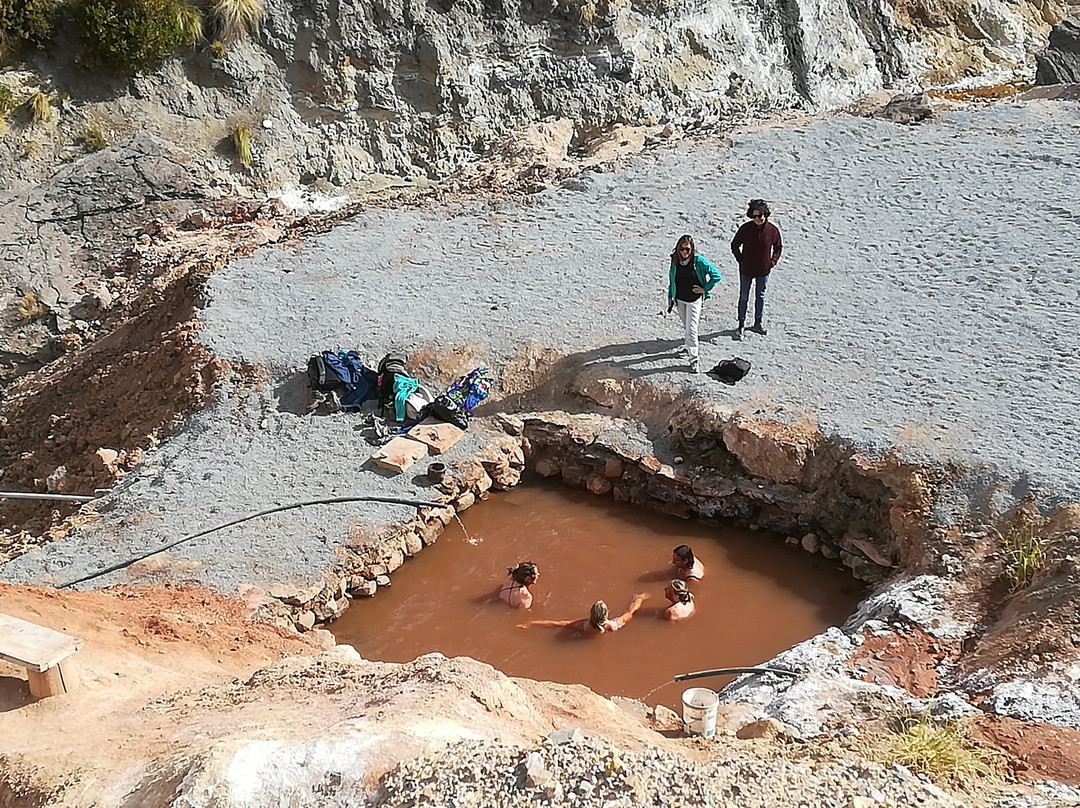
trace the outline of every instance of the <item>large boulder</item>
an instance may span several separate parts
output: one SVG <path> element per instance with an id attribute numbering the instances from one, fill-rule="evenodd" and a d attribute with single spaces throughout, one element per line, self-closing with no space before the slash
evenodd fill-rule
<path id="1" fill-rule="evenodd" d="M 1049 37 L 1049 47 L 1045 52 L 1036 54 L 1036 62 L 1037 66 L 1035 84 L 1040 85 L 1065 84 L 1080 83 L 1080 16 L 1072 16 L 1054 26 Z"/>

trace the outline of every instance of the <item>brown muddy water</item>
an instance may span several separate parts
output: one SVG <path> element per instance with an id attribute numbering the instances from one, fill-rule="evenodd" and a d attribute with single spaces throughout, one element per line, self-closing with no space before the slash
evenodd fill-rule
<path id="1" fill-rule="evenodd" d="M 673 675 L 706 669 L 760 665 L 787 648 L 847 619 L 865 590 L 839 564 L 786 545 L 778 536 L 661 515 L 550 482 L 531 481 L 474 506 L 461 516 L 469 537 L 453 522 L 436 542 L 394 572 L 392 585 L 370 599 L 356 601 L 331 628 L 339 642 L 352 644 L 366 659 L 403 662 L 432 651 L 484 661 L 512 676 L 586 685 L 602 695 L 623 695 L 680 710 L 681 691 L 693 685 L 718 688 L 732 679 L 716 677 L 675 685 Z M 672 548 L 685 542 L 705 564 L 705 578 L 690 585 L 698 604 L 695 616 L 679 624 L 661 620 Z M 613 616 L 624 611 L 635 591 L 652 595 L 632 622 L 617 633 L 583 637 L 567 629 L 549 627 L 515 628 L 528 619 L 566 619 L 586 617 L 594 600 L 605 599 Z M 506 569 L 521 560 L 533 560 L 541 570 L 531 611 L 513 610 L 493 598 L 507 578 Z"/>

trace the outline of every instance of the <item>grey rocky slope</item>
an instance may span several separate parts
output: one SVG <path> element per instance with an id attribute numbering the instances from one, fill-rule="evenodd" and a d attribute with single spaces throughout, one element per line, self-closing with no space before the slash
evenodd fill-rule
<path id="1" fill-rule="evenodd" d="M 120 259 L 137 235 L 149 227 L 154 219 L 176 223 L 194 206 L 212 207 L 223 195 L 189 155 L 147 132 L 136 132 L 111 148 L 88 156 L 71 165 L 64 166 L 48 183 L 28 189 L 0 191 L 0 356 L 4 365 L 0 379 L 4 383 L 55 358 L 62 350 L 57 344 L 62 333 L 72 331 L 79 336 L 89 336 L 121 295 L 130 292 L 139 279 L 128 278 Z M 30 295 L 28 311 L 23 295 Z"/>
<path id="2" fill-rule="evenodd" d="M 30 57 L 27 71 L 0 75 L 0 81 L 22 99 L 38 88 L 66 94 L 54 120 L 21 126 L 20 136 L 0 139 L 0 172 L 12 185 L 43 179 L 59 161 L 79 151 L 78 137 L 93 126 L 114 140 L 140 128 L 159 134 L 245 182 L 266 188 L 300 183 L 369 188 L 381 175 L 444 176 L 490 150 L 497 140 L 539 120 L 568 119 L 575 123 L 574 147 L 585 145 L 596 133 L 624 123 L 688 129 L 727 123 L 753 113 L 782 109 L 822 110 L 839 107 L 882 88 L 905 89 L 976 80 L 991 84 L 1030 74 L 1033 54 L 1044 48 L 1049 27 L 1066 15 L 1065 7 L 1054 0 L 1037 4 L 999 0 L 921 4 L 865 0 L 755 4 L 634 3 L 603 0 L 414 3 L 385 0 L 369 3 L 306 4 L 269 0 L 260 31 L 218 55 L 207 45 L 128 80 L 88 72 L 71 61 L 79 42 L 63 40 L 56 49 Z M 250 171 L 238 162 L 228 141 L 238 125 L 252 130 L 254 164 Z"/>

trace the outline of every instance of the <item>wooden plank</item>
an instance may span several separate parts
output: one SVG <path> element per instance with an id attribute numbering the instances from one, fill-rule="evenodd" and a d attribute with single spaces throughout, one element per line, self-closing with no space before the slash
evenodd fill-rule
<path id="1" fill-rule="evenodd" d="M 399 435 L 393 439 L 374 453 L 371 457 L 377 465 L 385 469 L 402 472 L 410 467 L 418 460 L 427 455 L 428 447 L 424 444 Z"/>
<path id="2" fill-rule="evenodd" d="M 68 689 L 61 664 L 58 664 L 44 672 L 29 671 L 28 676 L 31 695 L 38 699 L 42 699 L 66 693 Z"/>
<path id="3" fill-rule="evenodd" d="M 0 658 L 38 672 L 44 672 L 56 665 L 79 648 L 83 640 L 4 614 L 0 614 Z"/>
<path id="4" fill-rule="evenodd" d="M 406 432 L 408 436 L 427 445 L 432 454 L 438 455 L 446 452 L 464 436 L 465 432 L 455 425 L 443 422 L 433 418 L 427 418 Z"/>

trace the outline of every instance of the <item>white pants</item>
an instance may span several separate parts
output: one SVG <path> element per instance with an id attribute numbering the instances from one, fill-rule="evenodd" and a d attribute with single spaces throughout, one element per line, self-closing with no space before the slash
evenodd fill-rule
<path id="1" fill-rule="evenodd" d="M 690 356 L 696 359 L 699 355 L 699 343 L 698 332 L 700 315 L 704 299 L 703 297 L 693 302 L 686 302 L 676 299 L 676 304 L 679 315 L 684 325 L 685 346 Z"/>

